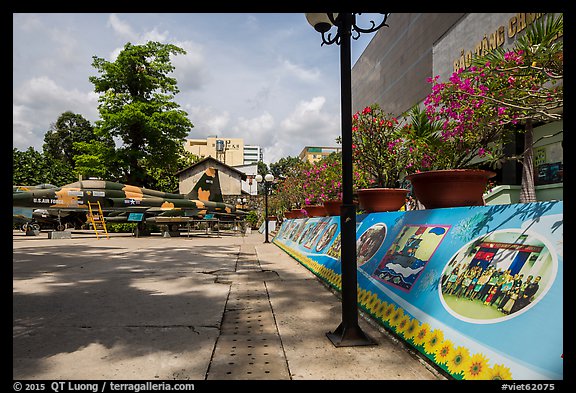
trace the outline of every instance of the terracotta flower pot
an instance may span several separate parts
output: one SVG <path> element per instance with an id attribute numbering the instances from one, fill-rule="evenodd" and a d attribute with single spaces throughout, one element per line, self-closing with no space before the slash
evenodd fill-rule
<path id="1" fill-rule="evenodd" d="M 358 189 L 358 195 L 359 203 L 362 208 L 369 213 L 375 212 L 398 211 L 406 202 L 406 198 L 408 191 L 407 189 L 397 188 L 371 188 L 369 189 Z"/>
<path id="2" fill-rule="evenodd" d="M 292 208 L 293 218 L 302 218 L 306 217 L 305 211 L 304 213 L 301 209 L 293 209 Z"/>
<path id="3" fill-rule="evenodd" d="M 286 211 L 285 210 L 284 215 L 286 219 L 291 219 L 295 218 L 295 215 L 293 211 Z"/>
<path id="4" fill-rule="evenodd" d="M 342 200 L 330 200 L 328 201 L 324 201 L 323 204 L 328 216 L 340 216 L 341 212 L 340 208 L 342 204 Z"/>
<path id="5" fill-rule="evenodd" d="M 479 206 L 484 205 L 483 195 L 485 191 L 488 180 L 496 175 L 493 171 L 470 169 L 454 169 L 452 170 L 439 170 L 422 172 L 410 175 L 405 178 L 412 183 L 414 196 L 428 209 L 437 208 L 443 208 L 467 206 Z"/>
<path id="6" fill-rule="evenodd" d="M 304 207 L 304 210 L 308 213 L 308 217 L 318 217 L 327 216 L 327 213 L 325 208 L 321 205 L 308 205 Z"/>

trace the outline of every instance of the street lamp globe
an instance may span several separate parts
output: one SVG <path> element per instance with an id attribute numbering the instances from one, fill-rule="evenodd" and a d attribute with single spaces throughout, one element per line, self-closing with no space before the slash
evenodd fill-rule
<path id="1" fill-rule="evenodd" d="M 305 13 L 306 18 L 309 24 L 317 31 L 321 33 L 324 33 L 330 30 L 333 25 L 328 16 L 328 14 L 324 13 Z M 334 20 L 338 14 L 333 14 Z"/>
<path id="2" fill-rule="evenodd" d="M 271 174 L 266 174 L 264 178 L 265 181 L 270 183 L 274 181 L 274 176 Z"/>

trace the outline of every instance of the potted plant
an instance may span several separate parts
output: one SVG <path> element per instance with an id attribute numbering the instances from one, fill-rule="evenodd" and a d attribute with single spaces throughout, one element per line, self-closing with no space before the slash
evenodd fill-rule
<path id="1" fill-rule="evenodd" d="M 342 168 L 341 153 L 333 153 L 313 165 L 313 170 L 309 177 L 310 181 L 315 183 L 315 192 L 318 199 L 323 204 L 328 216 L 340 216 L 340 208 L 342 204 Z"/>
<path id="2" fill-rule="evenodd" d="M 303 186 L 307 180 L 304 177 L 304 169 L 310 165 L 306 162 L 298 161 L 296 164 L 291 166 L 278 175 L 278 182 L 275 196 L 279 202 L 280 210 L 284 212 L 286 218 L 301 218 L 306 216 L 305 212 L 301 210 L 302 201 L 304 200 L 304 190 Z"/>
<path id="3" fill-rule="evenodd" d="M 413 148 L 409 139 L 405 137 L 406 126 L 400 124 L 397 118 L 381 109 L 378 104 L 373 104 L 354 114 L 352 128 L 352 144 L 355 181 L 360 207 L 368 212 L 398 210 L 405 204 L 408 189 L 401 187 L 400 182 L 406 174 L 418 170 L 418 161 L 414 159 Z"/>
<path id="4" fill-rule="evenodd" d="M 432 91 L 424 101 L 426 113 L 430 121 L 440 126 L 431 142 L 420 146 L 419 155 L 422 160 L 420 168 L 424 171 L 406 176 L 412 185 L 415 197 L 427 208 L 484 205 L 483 194 L 490 178 L 495 176 L 495 172 L 479 168 L 481 164 L 499 165 L 505 160 L 504 148 L 516 131 L 511 125 L 515 123 L 514 113 L 503 106 L 496 105 L 487 99 L 488 94 L 495 86 L 486 86 L 485 68 L 473 66 L 467 70 L 461 69 L 451 75 L 448 82 L 440 83 L 437 76 L 429 80 L 432 84 Z M 500 89 L 506 89 L 499 80 Z"/>
<path id="5" fill-rule="evenodd" d="M 322 195 L 320 190 L 322 186 L 319 180 L 318 169 L 313 168 L 305 171 L 303 176 L 307 179 L 303 185 L 305 199 L 302 208 L 308 217 L 328 216 L 328 214 L 322 203 L 323 203 L 321 196 Z"/>
<path id="6" fill-rule="evenodd" d="M 304 190 L 304 209 L 312 216 L 324 216 L 328 215 L 333 216 L 340 215 L 340 206 L 342 202 L 342 174 L 341 153 L 333 153 L 323 159 L 312 164 L 308 167 L 304 168 L 301 178 L 305 179 L 302 186 Z"/>

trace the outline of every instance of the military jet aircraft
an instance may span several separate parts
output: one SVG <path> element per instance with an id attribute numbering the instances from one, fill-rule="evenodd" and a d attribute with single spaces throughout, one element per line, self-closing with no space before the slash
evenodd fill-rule
<path id="1" fill-rule="evenodd" d="M 146 223 L 155 223 L 159 217 L 202 217 L 207 214 L 231 214 L 242 215 L 247 213 L 238 209 L 235 205 L 224 203 L 222 196 L 217 168 L 209 167 L 204 173 L 193 189 L 186 195 L 182 194 L 170 193 L 114 182 L 102 180 L 81 180 L 61 187 L 42 189 L 32 189 L 13 193 L 13 207 L 33 207 L 39 209 L 47 209 L 53 213 L 88 211 L 91 204 L 92 210 L 99 203 L 107 221 L 125 222 L 130 220 L 130 213 L 143 213 L 138 221 L 145 220 Z"/>
<path id="2" fill-rule="evenodd" d="M 23 231 L 34 230 L 39 230 L 47 227 L 54 228 L 60 231 L 68 227 L 80 227 L 86 220 L 86 214 L 80 211 L 57 211 L 53 209 L 48 209 L 28 207 L 13 207 L 13 223 L 19 226 Z M 13 193 L 19 193 L 37 190 L 57 189 L 57 186 L 46 183 L 35 185 L 21 185 L 13 186 Z"/>

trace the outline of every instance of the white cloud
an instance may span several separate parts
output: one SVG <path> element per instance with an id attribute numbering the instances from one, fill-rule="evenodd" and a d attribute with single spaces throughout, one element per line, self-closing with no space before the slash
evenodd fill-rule
<path id="1" fill-rule="evenodd" d="M 155 28 L 150 31 L 143 33 L 137 41 L 140 44 L 144 44 L 149 41 L 153 41 L 158 42 L 165 43 L 170 40 L 169 39 L 170 34 L 166 31 L 164 32 L 160 32 Z"/>
<path id="2" fill-rule="evenodd" d="M 178 82 L 178 86 L 181 92 L 185 92 L 191 90 L 201 90 L 206 84 L 210 83 L 213 79 L 206 63 L 203 51 L 203 46 L 191 41 L 181 41 L 174 44 L 186 51 L 186 55 L 178 54 L 171 57 L 171 62 L 175 68 L 174 72 L 174 76 Z"/>
<path id="3" fill-rule="evenodd" d="M 49 65 L 52 69 L 61 71 L 63 68 L 69 69 L 78 65 L 86 61 L 85 54 L 77 37 L 70 29 L 64 28 L 53 28 L 49 30 L 49 35 L 55 46 L 55 53 L 50 54 L 44 58 L 44 65 Z"/>
<path id="4" fill-rule="evenodd" d="M 286 72 L 294 76 L 300 80 L 308 82 L 315 81 L 320 79 L 321 74 L 317 68 L 311 70 L 297 65 L 293 63 L 288 60 L 284 60 L 281 62 L 282 66 L 282 70 L 279 72 Z"/>
<path id="5" fill-rule="evenodd" d="M 261 115 L 250 119 L 240 117 L 237 121 L 231 131 L 236 135 L 244 138 L 246 144 L 257 145 L 264 145 L 269 143 L 278 136 L 275 130 L 275 123 L 274 118 L 270 113 L 266 112 Z"/>
<path id="6" fill-rule="evenodd" d="M 319 131 L 323 131 L 327 127 L 332 127 L 334 123 L 334 115 L 322 112 L 322 110 L 326 101 L 325 97 L 313 97 L 310 101 L 300 101 L 292 113 L 285 119 L 281 123 L 282 131 L 289 133 L 293 133 L 295 132 L 302 135 L 310 135 L 310 133 L 317 133 L 319 130 L 315 127 L 321 127 Z"/>
<path id="7" fill-rule="evenodd" d="M 114 32 L 122 38 L 129 41 L 133 41 L 138 39 L 137 34 L 133 30 L 129 23 L 122 20 L 115 14 L 111 14 L 108 19 L 108 25 L 112 28 Z"/>
<path id="8" fill-rule="evenodd" d="M 314 97 L 308 101 L 300 101 L 289 115 L 281 121 L 279 127 L 273 130 L 273 137 L 269 136 L 270 140 L 264 144 L 264 160 L 266 163 L 277 162 L 280 158 L 288 156 L 297 156 L 305 146 L 336 146 L 335 138 L 340 134 L 340 119 L 338 113 L 327 113 L 324 108 L 326 101 L 324 97 Z"/>
<path id="9" fill-rule="evenodd" d="M 219 135 L 223 137 L 228 136 L 227 131 L 228 124 L 230 123 L 230 114 L 226 111 L 218 111 L 211 107 L 185 107 L 184 109 L 188 114 L 188 118 L 190 119 L 194 126 L 188 138 L 204 138 L 210 135 Z"/>
<path id="10" fill-rule="evenodd" d="M 143 32 L 136 32 L 129 23 L 123 20 L 117 14 L 111 14 L 108 20 L 109 27 L 111 26 L 115 33 L 135 45 L 143 45 L 150 41 L 173 44 L 183 49 L 187 52 L 185 55 L 179 54 L 171 57 L 172 64 L 175 68 L 174 75 L 178 82 L 178 85 L 181 91 L 201 89 L 210 78 L 205 62 L 202 45 L 191 41 L 180 41 L 172 37 L 169 31 L 159 31 L 157 26 Z M 123 47 L 119 47 L 112 52 L 110 61 L 115 61 L 118 55 L 123 49 Z"/>
<path id="11" fill-rule="evenodd" d="M 60 115 L 68 110 L 81 115 L 93 123 L 98 118 L 97 105 L 98 96 L 93 91 L 85 92 L 75 89 L 70 90 L 62 87 L 48 77 L 37 77 L 27 81 L 13 91 L 13 129 L 14 147 L 24 150 L 31 146 L 39 150 L 43 143 L 44 134 L 50 129 L 51 124 L 55 123 Z"/>
<path id="12" fill-rule="evenodd" d="M 14 27 L 24 31 L 32 31 L 42 27 L 42 23 L 40 19 L 38 14 L 31 14 L 25 13 L 23 14 L 13 14 L 13 19 Z"/>

